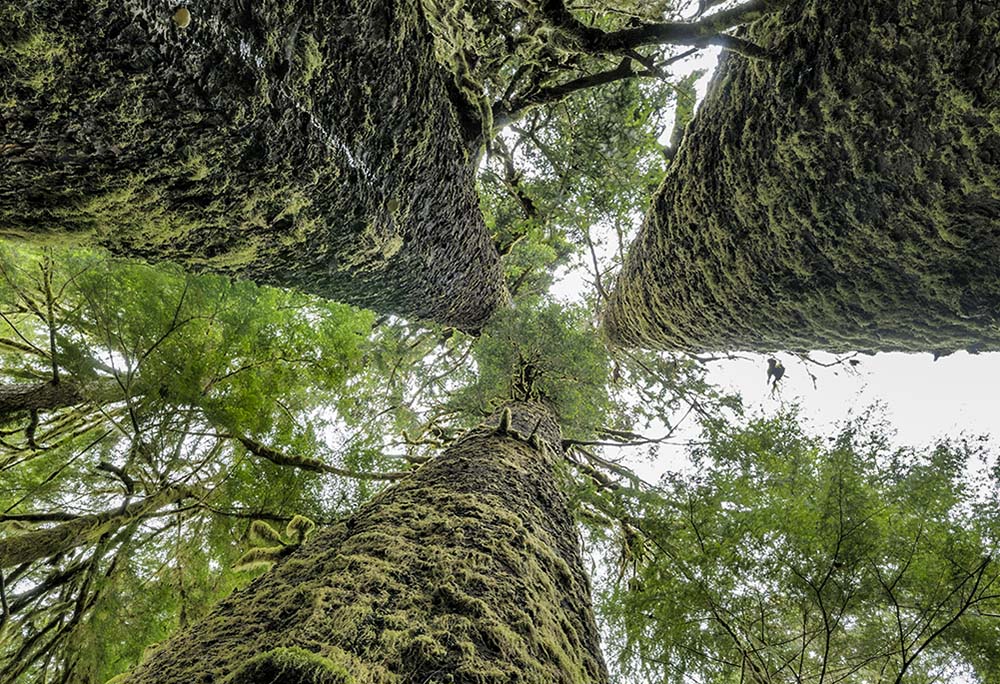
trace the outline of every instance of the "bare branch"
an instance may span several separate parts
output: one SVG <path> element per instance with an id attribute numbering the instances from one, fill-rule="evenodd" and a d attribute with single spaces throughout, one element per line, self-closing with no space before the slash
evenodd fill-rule
<path id="1" fill-rule="evenodd" d="M 745 40 L 728 35 L 723 32 L 738 26 L 745 25 L 781 8 L 786 4 L 786 0 L 754 0 L 710 15 L 694 22 L 667 22 L 646 24 L 617 31 L 608 32 L 583 24 L 569 10 L 563 0 L 540 0 L 539 7 L 546 20 L 556 28 L 560 36 L 573 48 L 593 54 L 624 54 L 641 46 L 666 44 L 696 46 L 718 45 L 749 57 L 760 58 L 768 56 L 765 50 Z"/>
<path id="2" fill-rule="evenodd" d="M 231 435 L 228 436 L 238 441 L 251 453 L 270 462 L 280 466 L 289 466 L 313 472 L 327 473 L 359 480 L 382 480 L 389 481 L 398 480 L 405 477 L 410 473 L 401 471 L 393 471 L 382 473 L 374 473 L 354 471 L 329 465 L 317 459 L 286 454 L 279 452 L 245 436 Z"/>

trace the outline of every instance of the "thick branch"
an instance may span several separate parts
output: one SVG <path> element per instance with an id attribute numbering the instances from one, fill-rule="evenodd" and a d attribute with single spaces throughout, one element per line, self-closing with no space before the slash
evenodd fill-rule
<path id="1" fill-rule="evenodd" d="M 410 473 L 399 471 L 380 473 L 358 472 L 329 465 L 317 459 L 286 454 L 267 447 L 247 437 L 241 436 L 232 436 L 238 441 L 252 454 L 280 466 L 289 466 L 313 472 L 327 473 L 362 480 L 399 480 L 405 477 Z"/>
<path id="2" fill-rule="evenodd" d="M 729 37 L 722 35 L 724 31 L 755 21 L 787 4 L 784 0 L 752 0 L 752 1 L 711 15 L 696 22 L 666 22 L 646 25 L 603 34 L 598 43 L 604 50 L 616 52 L 627 49 L 633 49 L 646 45 L 668 44 L 683 45 L 722 44 L 717 40 Z"/>
<path id="3" fill-rule="evenodd" d="M 501 128 L 513 122 L 522 113 L 531 107 L 558 102 L 572 93 L 636 76 L 636 74 L 631 67 L 629 58 L 624 58 L 618 66 L 610 70 L 577 78 L 555 86 L 539 89 L 520 98 L 516 98 L 507 105 L 498 104 L 494 111 L 494 127 Z"/>
<path id="4" fill-rule="evenodd" d="M 48 328 L 49 346 L 49 351 L 52 373 L 52 383 L 58 385 L 60 381 L 59 367 L 57 360 L 56 327 L 54 312 L 54 299 L 52 291 L 52 264 L 51 251 L 48 250 L 42 266 L 42 278 L 46 302 L 46 323 Z"/>
<path id="5" fill-rule="evenodd" d="M 59 383 L 47 382 L 39 384 L 31 383 L 0 384 L 0 417 L 24 411 L 48 410 L 72 406 L 84 402 L 83 390 L 79 385 L 65 380 Z"/>
<path id="6" fill-rule="evenodd" d="M 149 497 L 125 506 L 95 514 L 83 516 L 56 526 L 33 531 L 0 540 L 0 568 L 18 565 L 57 555 L 97 540 L 105 533 L 122 527 L 137 518 L 147 517 L 167 505 L 194 495 L 191 489 L 183 487 L 168 487 Z"/>
<path id="7" fill-rule="evenodd" d="M 717 12 L 696 22 L 667 22 L 648 24 L 616 31 L 606 32 L 583 24 L 568 9 L 562 0 L 541 0 L 539 6 L 547 21 L 555 27 L 574 48 L 594 54 L 621 54 L 642 46 L 663 44 L 701 46 L 715 44 L 741 52 L 750 51 L 752 56 L 763 56 L 763 50 L 747 42 L 724 34 L 726 30 L 752 22 L 786 5 L 786 0 L 753 0 L 725 11 Z"/>

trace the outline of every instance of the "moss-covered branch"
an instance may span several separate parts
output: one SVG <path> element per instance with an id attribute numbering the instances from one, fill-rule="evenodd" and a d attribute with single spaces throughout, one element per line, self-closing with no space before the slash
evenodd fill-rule
<path id="1" fill-rule="evenodd" d="M 122 528 L 137 519 L 152 515 L 169 505 L 195 495 L 190 489 L 182 487 L 168 487 L 156 493 L 126 506 L 94 514 L 81 516 L 51 527 L 20 533 L 0 540 L 0 568 L 11 567 L 58 555 L 87 544 L 94 543 L 104 534 Z"/>
<path id="2" fill-rule="evenodd" d="M 584 24 L 571 13 L 564 0 L 540 0 L 537 6 L 547 21 L 580 50 L 593 54 L 625 54 L 642 46 L 655 45 L 702 45 L 716 44 L 751 51 L 753 56 L 759 55 L 748 42 L 725 35 L 725 31 L 755 21 L 788 4 L 788 0 L 753 0 L 709 15 L 696 21 L 647 23 L 638 26 L 615 31 L 607 31 Z"/>
<path id="3" fill-rule="evenodd" d="M 410 474 L 404 471 L 391 471 L 382 473 L 357 471 L 341 468 L 327 464 L 318 459 L 280 452 L 270 448 L 256 441 L 244 436 L 236 436 L 235 439 L 241 443 L 248 451 L 258 457 L 280 466 L 287 466 L 314 472 L 330 474 L 360 480 L 375 480 L 390 481 L 399 480 Z"/>
<path id="4" fill-rule="evenodd" d="M 68 407 L 81 403 L 85 400 L 82 388 L 74 382 L 70 381 L 60 382 L 0 384 L 0 418 L 21 412 L 47 410 Z"/>

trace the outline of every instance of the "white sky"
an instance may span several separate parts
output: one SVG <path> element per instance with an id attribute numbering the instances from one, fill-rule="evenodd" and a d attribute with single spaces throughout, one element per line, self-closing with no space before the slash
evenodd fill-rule
<path id="1" fill-rule="evenodd" d="M 992 382 L 1000 370 L 1000 353 L 971 354 L 958 352 L 934 362 L 931 354 L 888 353 L 856 357 L 860 362 L 853 373 L 837 368 L 807 367 L 819 377 L 814 389 L 805 364 L 789 355 L 776 354 L 788 370 L 774 397 L 766 387 L 766 357 L 757 357 L 756 362 L 739 360 L 721 362 L 713 367 L 709 377 L 713 382 L 740 391 L 746 402 L 771 410 L 783 402 L 798 402 L 816 427 L 824 430 L 877 402 L 883 403 L 887 409 L 887 416 L 899 431 L 899 443 L 925 444 L 939 437 L 964 432 L 972 434 L 990 433 L 1000 435 L 1000 398 Z M 813 354 L 817 360 L 833 359 L 829 355 Z"/>

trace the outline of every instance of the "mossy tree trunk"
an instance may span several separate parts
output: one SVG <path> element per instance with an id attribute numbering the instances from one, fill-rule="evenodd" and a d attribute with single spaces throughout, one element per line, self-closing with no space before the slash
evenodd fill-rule
<path id="1" fill-rule="evenodd" d="M 555 457 L 561 447 L 559 429 L 550 412 L 536 404 L 514 404 L 510 430 L 499 430 L 496 422 L 465 434 L 439 457 L 419 468 L 411 477 L 390 488 L 343 523 L 324 530 L 244 590 L 222 601 L 207 618 L 164 644 L 126 679 L 132 684 L 262 683 L 451 684 L 596 684 L 608 682 L 591 609 L 588 580 L 582 567 L 577 531 L 554 477 Z M 528 439 L 537 425 L 536 439 Z"/>
<path id="2" fill-rule="evenodd" d="M 119 255 L 178 262 L 190 267 L 287 286 L 379 310 L 476 329 L 506 297 L 497 256 L 482 221 L 473 182 L 476 132 L 448 77 L 435 61 L 433 41 L 418 0 L 227 0 L 183 6 L 164 0 L 44 0 L 29 3 L 0 0 L 0 234 L 30 240 L 102 245 Z"/>
<path id="3" fill-rule="evenodd" d="M 748 36 L 773 51 L 774 61 L 726 57 L 628 256 L 604 320 L 611 336 L 622 343 L 649 347 L 700 350 L 758 349 L 909 350 L 1000 349 L 1000 5 L 993 0 L 842 0 L 797 0 L 782 12 L 752 25 Z"/>

